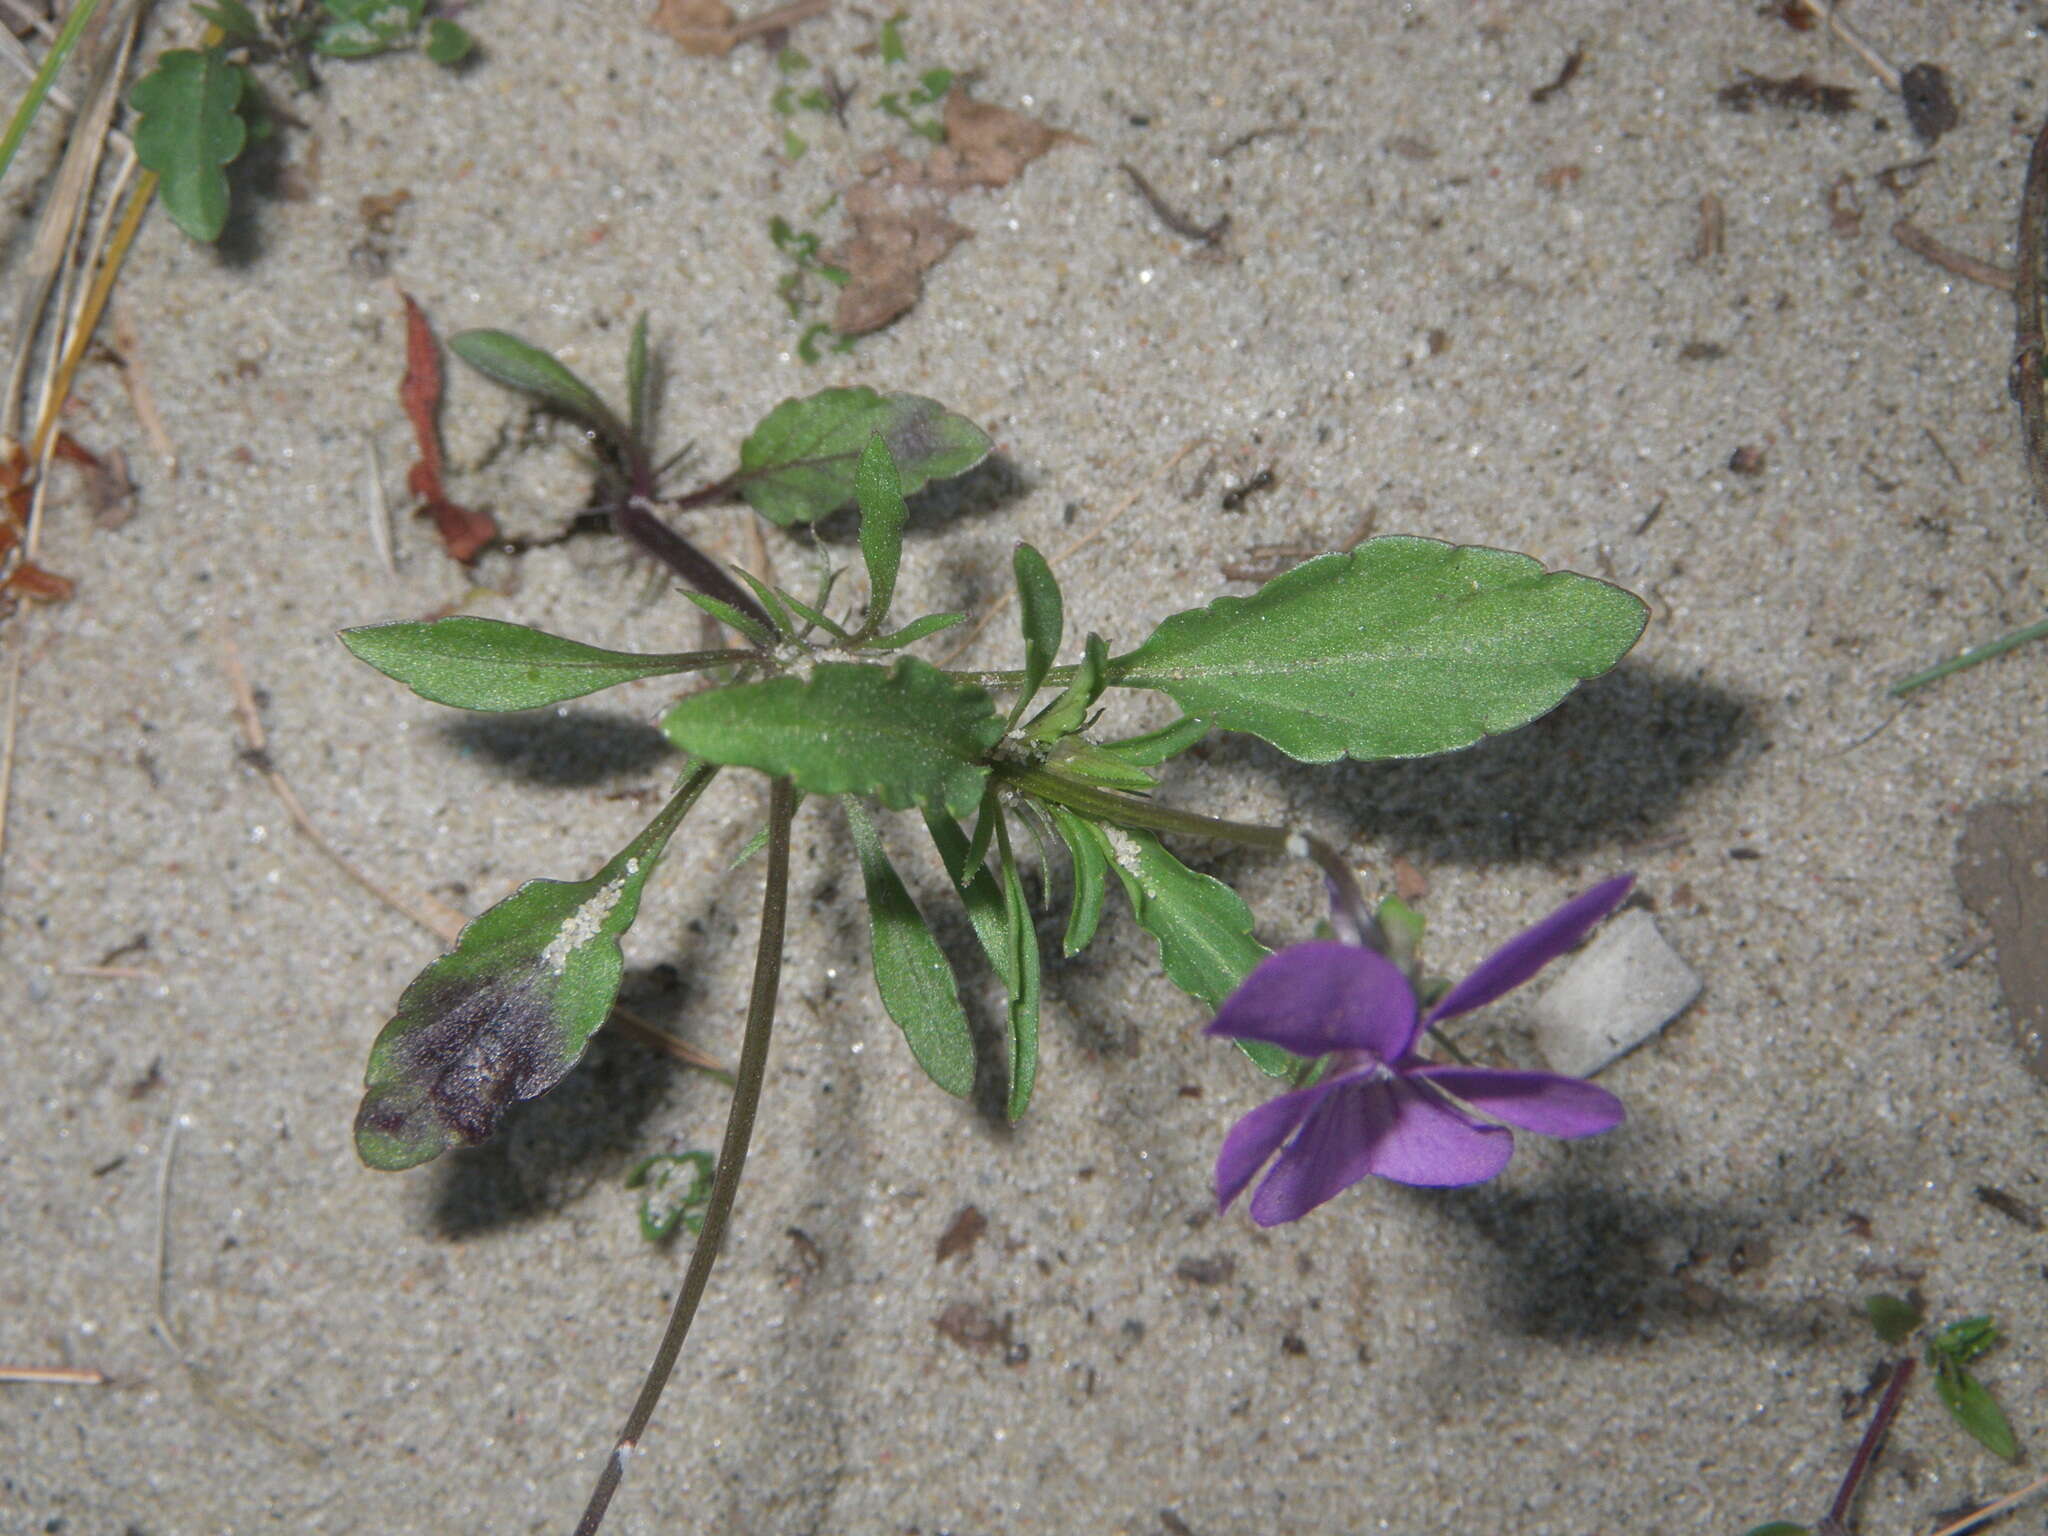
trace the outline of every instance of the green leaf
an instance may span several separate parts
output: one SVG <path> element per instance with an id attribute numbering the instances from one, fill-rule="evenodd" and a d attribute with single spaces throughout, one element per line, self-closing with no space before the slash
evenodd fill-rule
<path id="1" fill-rule="evenodd" d="M 1168 726 L 1139 736 L 1102 744 L 1102 750 L 1138 767 L 1157 766 L 1198 744 L 1212 730 L 1212 722 L 1201 717 L 1184 716 Z"/>
<path id="2" fill-rule="evenodd" d="M 1156 787 L 1157 780 L 1143 769 L 1132 767 L 1121 758 L 1078 736 L 1069 736 L 1060 742 L 1046 759 L 1047 764 L 1085 782 L 1138 793 L 1147 793 Z"/>
<path id="3" fill-rule="evenodd" d="M 1745 1536 L 1813 1536 L 1808 1527 L 1785 1521 L 1774 1521 L 1755 1527 L 1745 1533 Z"/>
<path id="4" fill-rule="evenodd" d="M 2009 1421 L 1988 1391 L 1968 1370 L 1948 1355 L 1935 1353 L 1936 1393 L 1959 1425 L 1989 1451 L 2010 1463 L 2019 1460 L 2019 1447 Z"/>
<path id="5" fill-rule="evenodd" d="M 1009 717 L 1013 724 L 1038 691 L 1056 659 L 1063 634 L 1063 599 L 1058 583 L 1043 556 L 1030 544 L 1019 542 L 1013 553 L 1013 569 L 1019 596 L 1018 608 L 1024 648 L 1024 677 Z"/>
<path id="6" fill-rule="evenodd" d="M 664 1242 L 680 1227 L 686 1227 L 693 1233 L 699 1233 L 714 1181 L 715 1157 L 707 1150 L 692 1150 L 679 1153 L 658 1153 L 640 1160 L 627 1175 L 626 1188 L 642 1190 L 638 1213 L 641 1235 L 649 1242 Z"/>
<path id="7" fill-rule="evenodd" d="M 864 878 L 876 983 L 887 1011 L 902 1030 L 916 1062 L 939 1087 L 959 1098 L 972 1091 L 974 1072 L 973 1041 L 950 964 L 888 858 L 874 826 L 860 802 L 849 795 L 843 803 Z"/>
<path id="8" fill-rule="evenodd" d="M 1104 843 L 1091 825 L 1065 807 L 1049 803 L 1044 806 L 1072 857 L 1073 889 L 1069 920 L 1063 941 L 1063 954 L 1070 959 L 1087 947 L 1097 930 L 1105 899 L 1108 864 Z"/>
<path id="9" fill-rule="evenodd" d="M 878 432 L 870 435 L 856 470 L 855 492 L 861 515 L 859 539 L 871 586 L 867 615 L 860 631 L 863 636 L 874 634 L 887 617 L 891 605 L 901 557 L 903 531 L 908 515 L 896 467 L 884 437 Z"/>
<path id="10" fill-rule="evenodd" d="M 924 616 L 887 635 L 867 641 L 868 648 L 882 650 L 898 649 L 965 622 L 967 616 L 963 613 L 942 613 Z"/>
<path id="11" fill-rule="evenodd" d="M 448 347 L 462 360 L 494 381 L 532 396 L 552 408 L 583 421 L 617 445 L 625 446 L 632 440 L 626 427 L 596 392 L 550 354 L 505 332 L 491 328 L 459 332 L 448 338 Z"/>
<path id="12" fill-rule="evenodd" d="M 1919 1327 L 1924 1318 L 1921 1310 L 1909 1300 L 1894 1295 L 1879 1293 L 1865 1298 L 1865 1311 L 1874 1330 L 1883 1341 L 1895 1345 L 1901 1343 Z"/>
<path id="13" fill-rule="evenodd" d="M 324 56 L 342 58 L 368 57 L 403 46 L 420 24 L 425 0 L 320 0 L 331 19 L 314 38 L 314 51 Z"/>
<path id="14" fill-rule="evenodd" d="M 228 40 L 240 43 L 252 42 L 261 39 L 262 29 L 257 19 L 242 0 L 220 0 L 214 5 L 195 4 L 192 9 L 203 19 L 219 29 Z"/>
<path id="15" fill-rule="evenodd" d="M 679 747 L 709 761 L 756 768 L 773 775 L 788 775 L 806 792 L 870 794 L 892 809 L 938 805 L 959 816 L 977 803 L 988 771 L 982 759 L 1002 734 L 1002 723 L 986 693 L 914 658 L 903 657 L 890 669 L 862 663 L 820 662 L 806 678 L 790 675 L 696 694 L 679 702 L 665 717 L 662 728 Z"/>
<path id="16" fill-rule="evenodd" d="M 778 404 L 743 443 L 733 488 L 761 514 L 781 525 L 813 521 L 855 500 L 857 467 L 871 435 L 883 435 L 899 475 L 901 495 L 912 496 L 931 480 L 957 476 L 983 460 L 991 443 L 979 427 L 928 399 L 906 394 L 884 396 L 864 387 L 831 389 Z"/>
<path id="17" fill-rule="evenodd" d="M 458 24 L 445 18 L 435 18 L 428 23 L 424 43 L 424 52 L 431 62 L 444 67 L 450 67 L 460 63 L 474 51 L 475 43 L 473 36 Z"/>
<path id="18" fill-rule="evenodd" d="M 644 655 L 605 650 L 518 625 L 477 617 L 453 617 L 429 623 L 406 622 L 351 628 L 340 633 L 341 642 L 360 660 L 411 688 L 420 697 L 459 708 L 481 711 L 527 710 L 571 699 L 638 678 L 696 670 L 746 658 L 742 652 L 721 651 Z"/>
<path id="19" fill-rule="evenodd" d="M 751 590 L 763 610 L 768 616 L 781 637 L 790 638 L 795 636 L 797 625 L 783 593 L 741 567 L 733 566 L 732 570 Z"/>
<path id="20" fill-rule="evenodd" d="M 906 19 L 906 13 L 899 10 L 882 23 L 879 35 L 879 56 L 885 64 L 905 62 L 907 53 L 901 37 L 901 23 Z"/>
<path id="21" fill-rule="evenodd" d="M 1947 1325 L 1930 1340 L 1930 1349 L 1959 1365 L 1968 1364 L 1996 1346 L 2000 1337 L 1997 1327 L 1989 1317 L 1980 1315 L 1962 1319 Z"/>
<path id="22" fill-rule="evenodd" d="M 1159 941 L 1162 967 L 1170 980 L 1214 1010 L 1231 994 L 1268 951 L 1251 936 L 1252 915 L 1236 892 L 1222 882 L 1187 868 L 1148 832 L 1099 825 L 1092 827 L 1124 887 L 1140 925 Z M 1290 1079 L 1301 1064 L 1292 1054 L 1263 1042 L 1241 1041 L 1236 1045 L 1263 1073 Z"/>
<path id="23" fill-rule="evenodd" d="M 644 311 L 637 319 L 629 341 L 625 372 L 628 409 L 628 427 L 632 442 L 645 445 L 652 408 L 652 377 L 648 338 L 648 319 Z"/>
<path id="24" fill-rule="evenodd" d="M 1038 742 L 1054 742 L 1081 730 L 1087 722 L 1088 715 L 1107 683 L 1107 646 L 1099 635 L 1091 632 L 1085 642 L 1083 659 L 1069 685 L 1028 724 L 1025 735 Z"/>
<path id="25" fill-rule="evenodd" d="M 216 48 L 202 51 L 183 49 L 166 51 L 151 71 L 130 88 L 129 105 L 142 116 L 132 139 L 138 160 L 159 177 L 159 196 L 174 222 L 190 238 L 211 243 L 223 230 L 229 203 L 229 185 L 222 167 L 238 158 L 248 138 L 247 124 L 238 109 L 248 82 L 248 74 Z"/>
<path id="26" fill-rule="evenodd" d="M 1014 981 L 1010 982 L 1007 1019 L 1009 1086 L 1006 1113 L 1013 1124 L 1024 1115 L 1034 1090 L 1037 1072 L 1039 1021 L 1041 1001 L 1041 961 L 1036 932 L 1007 829 L 998 810 L 990 809 L 995 816 L 1006 920 L 1012 943 Z"/>
<path id="27" fill-rule="evenodd" d="M 488 1140 L 511 1103 L 536 1097 L 566 1076 L 612 1008 L 623 967 L 619 940 L 635 919 L 644 884 L 677 826 L 716 772 L 704 766 L 692 773 L 652 823 L 594 877 L 580 882 L 533 880 L 464 927 L 455 948 L 426 967 L 406 989 L 371 1049 L 354 1135 L 360 1158 L 371 1168 L 398 1170 L 429 1160 L 450 1147 Z"/>
<path id="28" fill-rule="evenodd" d="M 1635 643 L 1647 619 L 1644 604 L 1616 586 L 1570 573 L 1549 573 L 1525 555 L 1408 537 L 1371 539 L 1350 554 L 1327 554 L 1285 573 L 1248 598 L 1227 597 L 1166 619 L 1139 649 L 1111 661 L 1113 683 L 1157 689 L 1219 727 L 1257 734 L 1298 761 L 1383 760 L 1447 752 L 1524 724 L 1553 708 L 1577 683 L 1606 671 Z"/>
<path id="29" fill-rule="evenodd" d="M 679 588 L 680 595 L 704 612 L 745 637 L 762 650 L 774 650 L 779 638 L 772 629 L 765 627 L 752 617 L 724 601 L 688 588 Z"/>
<path id="30" fill-rule="evenodd" d="M 952 817 L 926 809 L 923 817 L 936 849 L 960 898 L 976 936 L 992 968 L 1010 992 L 1019 986 L 1004 894 L 983 860 L 974 858 L 966 835 Z"/>

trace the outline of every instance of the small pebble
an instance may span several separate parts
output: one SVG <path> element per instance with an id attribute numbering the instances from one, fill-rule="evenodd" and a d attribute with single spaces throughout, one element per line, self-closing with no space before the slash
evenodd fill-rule
<path id="1" fill-rule="evenodd" d="M 1538 1043 L 1553 1069 L 1572 1076 L 1591 1077 L 1658 1032 L 1687 1007 L 1702 991 L 1702 980 L 1668 944 L 1648 911 L 1632 908 L 1611 921 L 1534 1006 Z"/>

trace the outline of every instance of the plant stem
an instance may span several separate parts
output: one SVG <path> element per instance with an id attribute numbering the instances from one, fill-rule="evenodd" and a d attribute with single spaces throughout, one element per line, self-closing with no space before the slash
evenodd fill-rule
<path id="1" fill-rule="evenodd" d="M 731 1108 L 718 1158 L 715 1180 L 689 1264 L 656 1355 L 638 1397 L 575 1530 L 575 1536 L 595 1536 L 622 1476 L 626 1458 L 635 1450 L 668 1381 L 695 1316 L 722 1243 L 748 1153 L 766 1069 L 783 952 L 795 793 L 790 780 L 778 777 L 771 784 L 767 865 L 756 965 Z"/>
<path id="2" fill-rule="evenodd" d="M 1331 901 L 1333 925 L 1341 939 L 1386 953 L 1386 940 L 1361 891 L 1351 865 L 1329 844 L 1304 830 L 1243 823 L 1162 806 L 1145 799 L 1085 783 L 1048 768 L 997 763 L 995 775 L 1021 792 L 1061 805 L 1093 819 L 1144 830 L 1208 838 L 1312 860 L 1322 872 Z"/>
<path id="3" fill-rule="evenodd" d="M 772 632 L 775 627 L 756 599 L 714 562 L 655 515 L 650 498 L 636 492 L 613 511 L 614 524 L 623 537 L 671 569 L 703 593 L 726 603 Z"/>
<path id="4" fill-rule="evenodd" d="M 1946 661 L 1895 682 L 1888 691 L 1895 697 L 1901 697 L 1923 686 L 1972 667 L 2025 644 L 2048 637 L 2048 618 L 1980 645 L 1973 647 Z"/>
<path id="5" fill-rule="evenodd" d="M 1846 1518 L 1856 1494 L 1897 1411 L 1904 1392 L 1915 1371 L 1916 1361 L 1907 1355 L 1896 1362 L 1884 1394 L 1863 1435 L 1826 1516 L 1818 1529 L 1822 1533 L 1846 1531 Z"/>

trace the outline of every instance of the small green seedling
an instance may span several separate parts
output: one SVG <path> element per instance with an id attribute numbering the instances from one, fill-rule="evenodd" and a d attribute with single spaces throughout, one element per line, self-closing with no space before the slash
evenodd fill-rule
<path id="1" fill-rule="evenodd" d="M 416 49 L 438 64 L 452 68 L 471 56 L 475 40 L 453 20 L 427 15 L 427 0 L 269 0 L 258 9 L 240 0 L 214 0 L 193 7 L 220 37 L 206 47 L 168 50 L 130 90 L 129 103 L 141 117 L 133 136 L 138 160 L 159 177 L 159 196 L 172 219 L 189 237 L 208 244 L 220 238 L 231 200 L 226 167 L 238 159 L 249 141 L 270 132 L 252 70 L 275 65 L 300 92 L 313 87 L 311 59 L 352 59 Z"/>

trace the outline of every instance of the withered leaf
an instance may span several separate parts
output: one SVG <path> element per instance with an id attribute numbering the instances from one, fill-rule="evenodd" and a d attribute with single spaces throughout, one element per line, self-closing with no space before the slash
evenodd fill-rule
<path id="1" fill-rule="evenodd" d="M 720 58 L 745 41 L 781 30 L 830 9 L 830 0 L 792 0 L 744 20 L 737 20 L 732 9 L 721 0 L 661 0 L 647 24 L 675 40 L 688 55 Z"/>
<path id="2" fill-rule="evenodd" d="M 499 529 L 490 513 L 464 507 L 447 498 L 442 479 L 443 456 L 437 420 L 443 384 L 438 342 L 421 308 L 409 294 L 401 293 L 407 320 L 407 367 L 399 391 L 400 403 L 414 430 L 420 457 L 408 473 L 408 488 L 420 501 L 417 515 L 432 521 L 448 555 L 461 564 L 470 565 L 497 536 Z"/>
<path id="3" fill-rule="evenodd" d="M 2028 802 L 1978 804 L 1969 811 L 1953 872 L 1962 901 L 1992 928 L 2000 986 L 2026 1066 L 2038 1077 L 2048 1078 L 2048 799 Z"/>
<path id="4" fill-rule="evenodd" d="M 999 1322 L 983 1309 L 972 1303 L 958 1302 L 947 1306 L 934 1321 L 935 1330 L 962 1348 L 986 1353 L 1010 1343 L 1011 1321 L 1007 1317 Z"/>
<path id="5" fill-rule="evenodd" d="M 882 328 L 910 309 L 921 295 L 923 274 L 972 232 L 947 216 L 952 197 L 967 188 L 1006 186 L 1030 163 L 1069 135 L 1021 113 L 975 101 L 956 85 L 948 94 L 942 111 L 947 140 L 919 160 L 888 151 L 864 165 L 864 179 L 847 190 L 843 202 L 853 233 L 822 255 L 825 261 L 849 274 L 835 306 L 834 328 L 843 335 L 860 335 Z"/>

